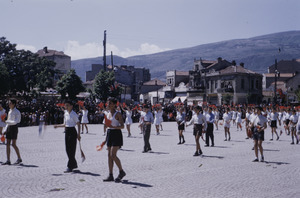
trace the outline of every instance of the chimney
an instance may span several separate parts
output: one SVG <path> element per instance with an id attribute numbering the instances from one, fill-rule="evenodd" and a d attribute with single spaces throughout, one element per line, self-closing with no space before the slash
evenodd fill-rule
<path id="1" fill-rule="evenodd" d="M 222 60 L 222 57 L 220 57 L 217 59 L 217 60 L 219 64 Z"/>
<path id="2" fill-rule="evenodd" d="M 43 49 L 44 53 L 48 53 L 48 50 L 46 45 Z"/>

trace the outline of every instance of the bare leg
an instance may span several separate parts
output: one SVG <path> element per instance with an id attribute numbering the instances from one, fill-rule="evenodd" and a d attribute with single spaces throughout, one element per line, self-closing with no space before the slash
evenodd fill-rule
<path id="1" fill-rule="evenodd" d="M 13 139 L 12 142 L 12 147 L 14 148 L 17 155 L 18 159 L 21 159 L 20 153 L 19 149 L 16 144 L 16 139 Z"/>

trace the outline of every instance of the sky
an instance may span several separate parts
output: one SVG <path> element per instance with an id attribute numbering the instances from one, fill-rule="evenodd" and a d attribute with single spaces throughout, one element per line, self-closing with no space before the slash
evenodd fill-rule
<path id="1" fill-rule="evenodd" d="M 247 38 L 274 33 L 295 30 L 300 30 L 300 0 L 294 0 L 0 0 L 0 17 L 1 21 L 0 32 L 0 37 L 5 37 L 9 42 L 17 44 L 17 49 L 25 49 L 34 52 L 46 46 L 50 49 L 61 51 L 70 56 L 72 60 L 102 56 L 103 48 L 104 30 L 107 30 L 107 54 L 112 53 L 125 58 L 130 56 L 157 53 L 168 50 L 191 47 L 203 44 L 217 42 L 226 40 Z"/>

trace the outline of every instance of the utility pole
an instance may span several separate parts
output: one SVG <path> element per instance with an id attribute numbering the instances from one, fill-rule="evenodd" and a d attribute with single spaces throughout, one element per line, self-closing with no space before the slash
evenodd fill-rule
<path id="1" fill-rule="evenodd" d="M 113 52 L 111 50 L 111 60 L 112 70 L 114 70 L 113 57 Z"/>
<path id="2" fill-rule="evenodd" d="M 278 73 L 277 68 L 277 59 L 275 59 L 275 78 L 274 93 L 274 103 L 276 106 L 277 102 L 277 93 L 276 95 L 277 89 L 277 77 Z"/>
<path id="3" fill-rule="evenodd" d="M 104 32 L 104 33 L 103 48 L 104 46 L 103 53 L 103 61 L 104 71 L 106 71 L 106 29 Z"/>

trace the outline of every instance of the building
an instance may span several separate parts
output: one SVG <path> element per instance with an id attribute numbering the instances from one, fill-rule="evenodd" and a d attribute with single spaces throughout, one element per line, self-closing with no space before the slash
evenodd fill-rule
<path id="1" fill-rule="evenodd" d="M 166 84 L 166 83 L 157 79 L 153 79 L 142 84 L 139 94 L 139 101 L 141 101 L 141 98 L 143 102 L 146 102 L 150 100 L 152 104 L 156 103 L 157 102 L 162 102 L 162 101 L 164 98 L 165 94 L 162 90 L 162 89 Z M 155 93 L 157 94 L 153 93 L 149 95 L 150 92 L 157 92 Z M 163 92 L 164 93 L 159 93 L 159 92 Z"/>
<path id="2" fill-rule="evenodd" d="M 39 57 L 44 57 L 50 60 L 51 60 L 56 63 L 55 67 L 54 69 L 59 71 L 63 74 L 66 74 L 71 68 L 71 57 L 65 54 L 62 51 L 50 50 L 46 47 L 45 47 L 42 49 L 37 51 L 36 54 L 38 54 Z"/>
<path id="3" fill-rule="evenodd" d="M 275 95 L 275 74 L 277 74 L 276 93 L 277 102 L 282 103 L 286 103 L 293 102 L 297 100 L 296 96 L 294 92 L 300 89 L 300 59 L 295 59 L 291 60 L 282 60 L 277 63 L 277 70 L 275 64 L 271 65 L 268 69 L 268 73 L 263 74 L 263 91 L 264 99 L 269 103 L 274 101 Z"/>
<path id="4" fill-rule="evenodd" d="M 117 81 L 123 89 L 125 93 L 122 93 L 121 99 L 126 100 L 138 100 L 139 95 L 141 92 L 141 88 L 144 82 L 150 81 L 151 77 L 151 75 L 149 69 L 141 68 L 136 68 L 133 66 L 129 66 L 125 65 L 117 66 L 108 65 L 107 68 L 108 71 L 114 71 L 116 83 Z M 104 69 L 103 65 L 99 64 L 93 64 L 92 66 L 92 70 L 86 72 L 86 83 L 83 84 L 88 88 L 92 88 L 93 81 L 96 76 L 100 71 L 100 70 Z"/>
<path id="5" fill-rule="evenodd" d="M 190 77 L 188 94 L 187 95 L 187 100 L 188 104 L 192 104 L 196 102 L 203 102 L 205 101 L 217 105 L 226 104 L 253 103 L 259 103 L 262 99 L 262 75 L 249 70 L 244 68 L 244 64 L 237 66 L 219 57 L 217 61 L 194 60 L 194 70 L 190 71 L 189 72 Z"/>

